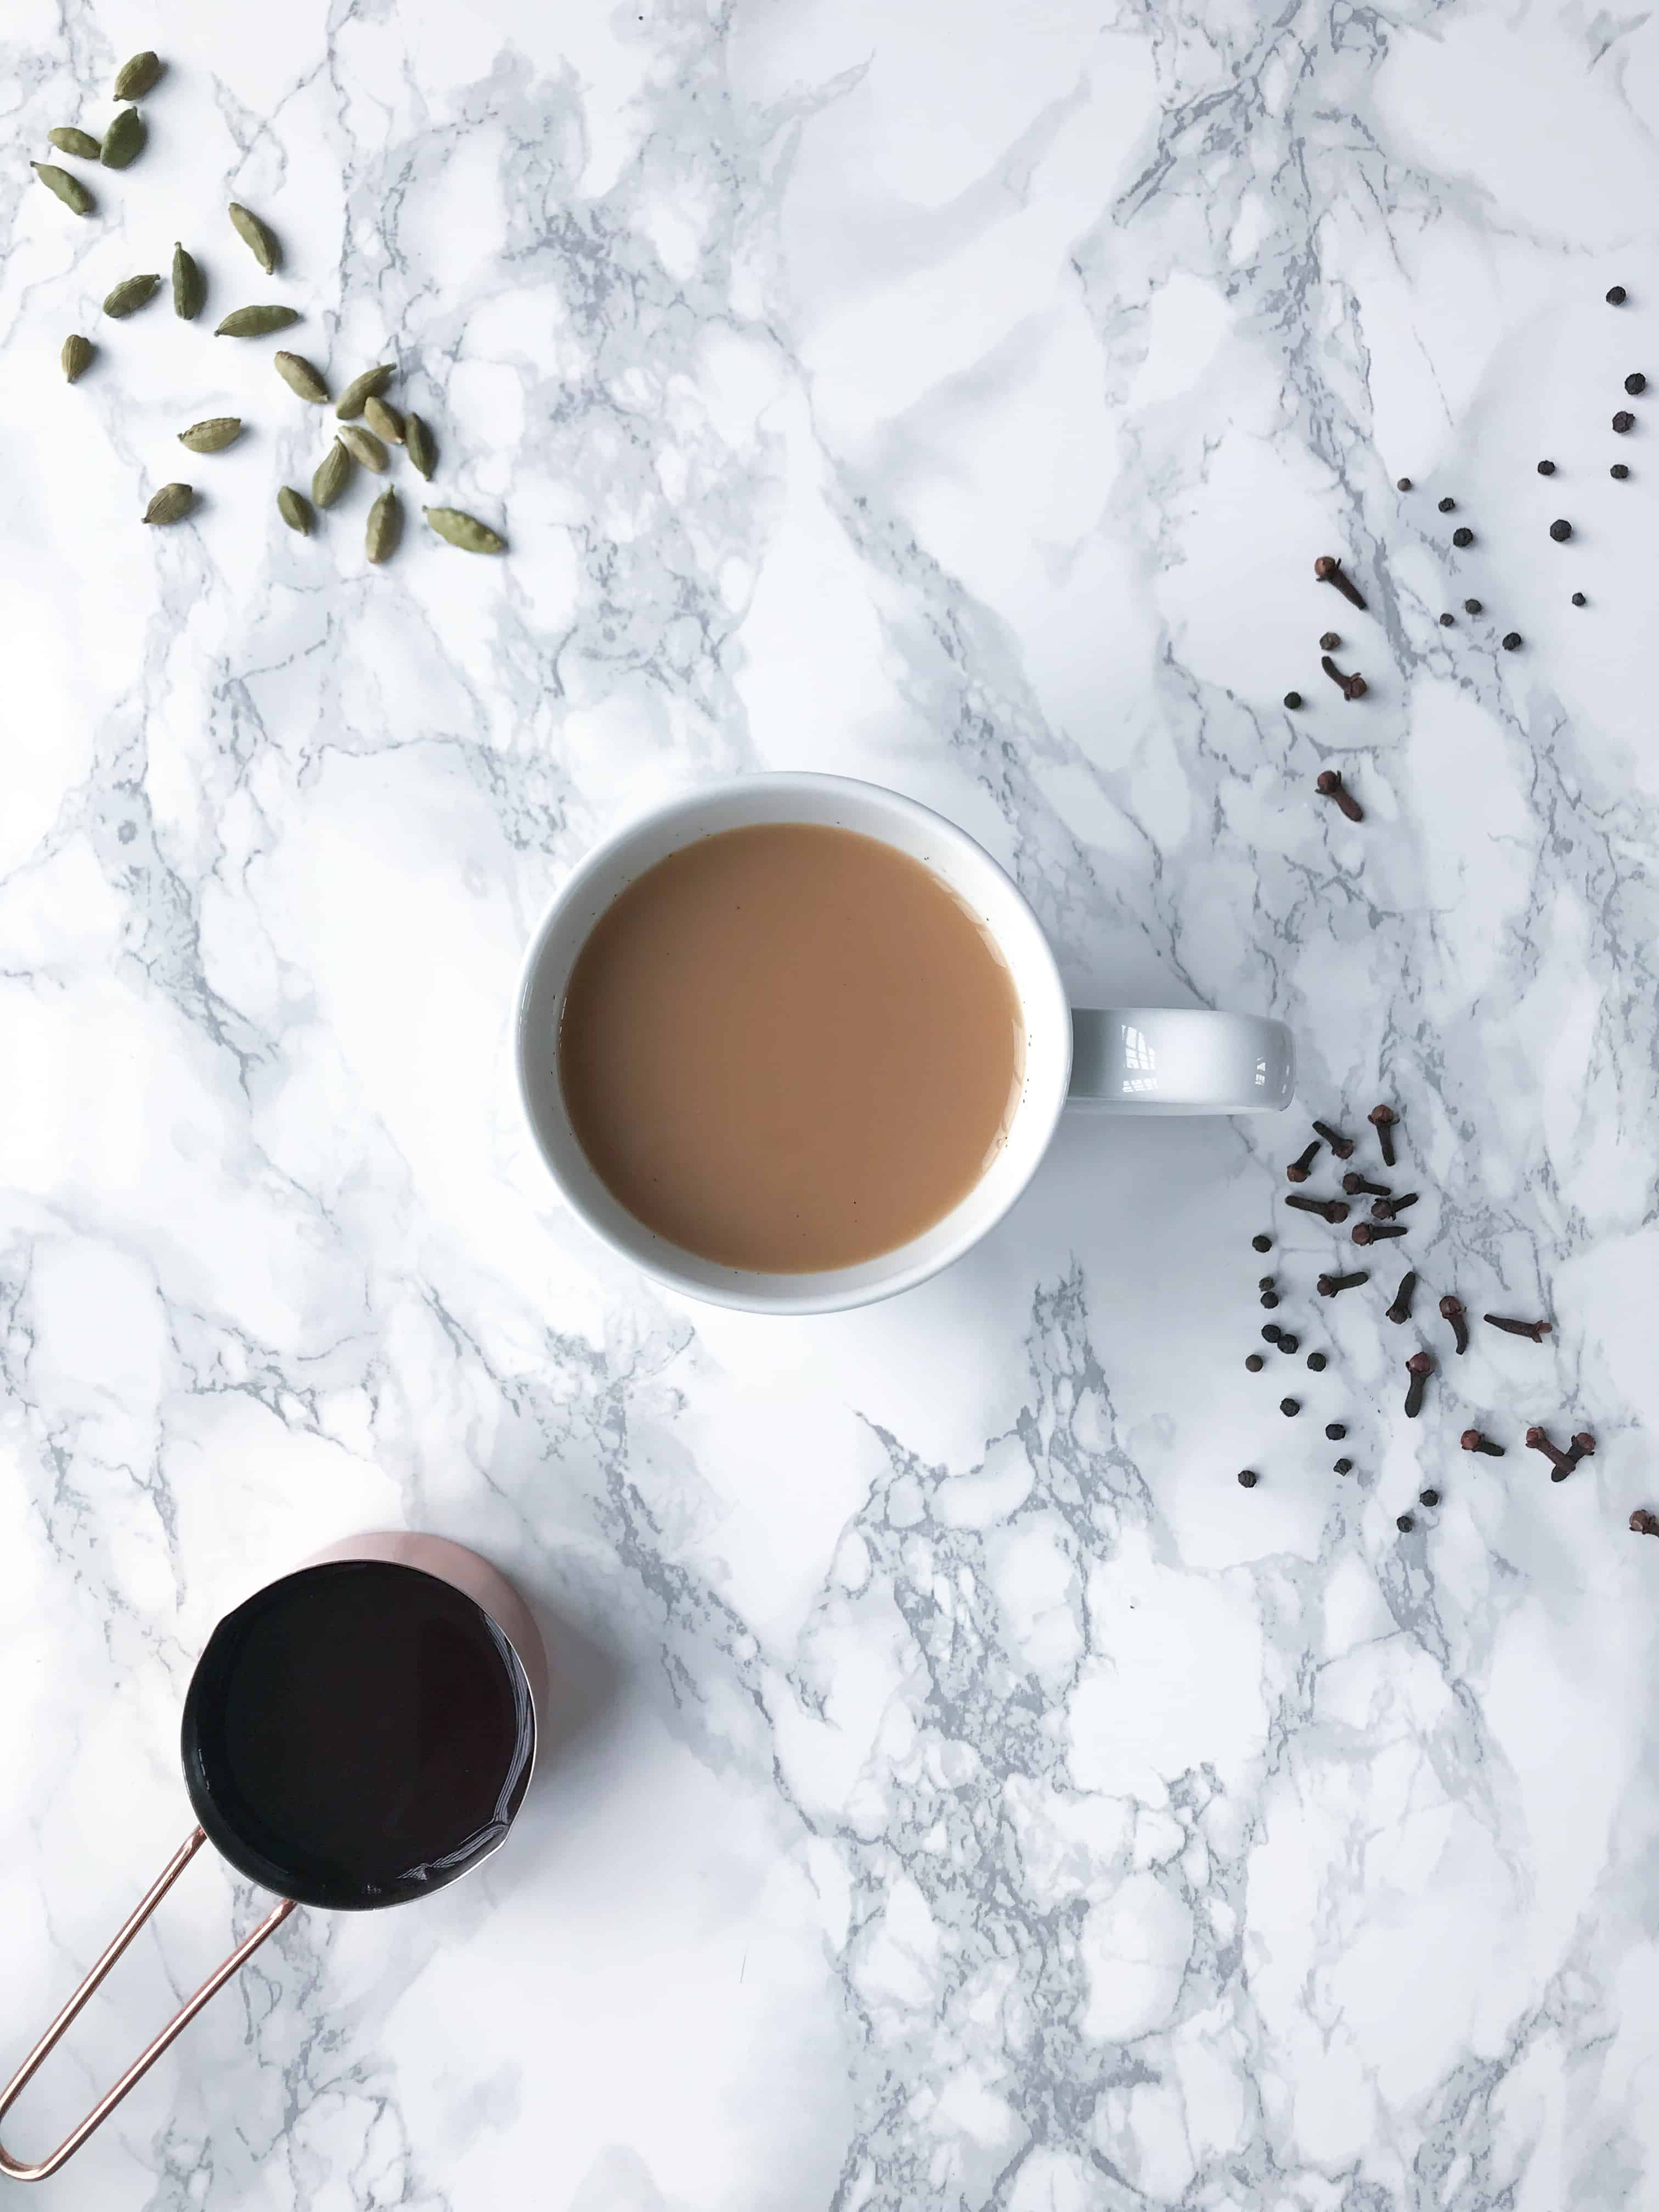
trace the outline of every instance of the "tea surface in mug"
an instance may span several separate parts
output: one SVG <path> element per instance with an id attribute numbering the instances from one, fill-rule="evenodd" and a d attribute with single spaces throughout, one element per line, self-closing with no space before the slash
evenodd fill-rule
<path id="1" fill-rule="evenodd" d="M 615 1198 L 652 1231 L 695 1255 L 740 1269 L 793 1273 L 848 1267 L 890 1251 L 932 1227 L 974 1188 L 1000 1146 L 1021 1094 L 1024 1025 L 1013 977 L 977 916 L 926 866 L 874 837 L 823 824 L 780 822 L 712 834 L 666 857 L 636 878 L 598 920 L 572 968 L 560 1018 L 557 1066 L 567 1114 L 589 1162 Z"/>

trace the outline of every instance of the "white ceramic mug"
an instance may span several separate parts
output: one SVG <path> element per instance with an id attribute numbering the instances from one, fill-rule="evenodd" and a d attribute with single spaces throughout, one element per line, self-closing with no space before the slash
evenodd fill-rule
<path id="1" fill-rule="evenodd" d="M 550 902 L 526 953 L 517 1000 L 515 1058 L 520 1096 L 540 1152 L 567 1203 L 602 1240 L 668 1285 L 697 1298 L 756 1313 L 803 1315 L 857 1307 L 913 1286 L 957 1260 L 1002 1217 L 1030 1180 L 1066 1104 L 1121 1114 L 1225 1115 L 1283 1110 L 1294 1093 L 1294 1050 L 1288 1029 L 1273 1019 L 1197 1010 L 1072 1010 L 1051 949 L 1032 908 L 1006 872 L 970 836 L 923 805 L 869 782 L 815 774 L 766 774 L 731 780 L 669 801 L 640 818 L 592 853 Z M 976 1187 L 940 1220 L 902 1247 L 854 1266 L 813 1273 L 766 1274 L 697 1257 L 656 1235 L 616 1200 L 588 1162 L 566 1114 L 557 1073 L 557 1038 L 564 994 L 574 961 L 594 924 L 629 883 L 671 854 L 710 834 L 763 823 L 804 822 L 844 828 L 875 838 L 924 863 L 975 912 L 1001 952 L 1017 988 L 1026 1029 L 1024 1088 L 1004 1143 Z"/>

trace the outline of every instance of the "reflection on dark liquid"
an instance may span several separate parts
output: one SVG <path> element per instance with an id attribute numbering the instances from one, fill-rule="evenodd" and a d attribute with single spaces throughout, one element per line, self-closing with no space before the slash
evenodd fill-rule
<path id="1" fill-rule="evenodd" d="M 307 1568 L 263 1590 L 218 1626 L 198 1668 L 186 1705 L 183 1728 L 185 1776 L 198 1819 L 220 1851 L 252 1880 L 302 1902 L 350 1909 L 405 1901 L 453 1879 L 499 1841 L 527 1785 L 534 1740 L 533 1712 L 525 1673 L 502 1633 L 477 1604 L 440 1579 L 404 1565 L 364 1560 Z"/>

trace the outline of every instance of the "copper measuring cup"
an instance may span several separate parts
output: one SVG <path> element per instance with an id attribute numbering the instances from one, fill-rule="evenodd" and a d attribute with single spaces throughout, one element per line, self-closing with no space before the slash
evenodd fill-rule
<path id="1" fill-rule="evenodd" d="M 405 1901 L 448 1884 L 498 1849 L 522 1802 L 534 1765 L 538 1711 L 545 1708 L 548 1677 L 542 1640 L 530 1611 L 503 1575 L 477 1553 L 442 1538 L 381 1532 L 344 1540 L 257 1592 L 219 1622 L 199 1658 L 187 1695 L 181 1733 L 185 1781 L 198 1821 L 0 2093 L 0 2123 L 198 1851 L 209 1842 L 246 1877 L 279 1893 L 272 1910 L 203 1983 L 76 2127 L 44 2159 L 27 2164 L 0 2148 L 0 2176 L 21 2182 L 45 2179 L 65 2165 L 215 1995 L 301 1904 L 358 1911 Z M 454 1784 L 455 1833 L 410 1859 L 406 1808 L 415 1785 L 441 1796 Z M 408 1725 L 370 1739 L 344 1735 L 345 1717 L 374 1692 L 374 1671 L 398 1693 Z M 411 1611 L 425 1624 L 417 1643 L 400 1632 Z M 341 1725 L 317 1727 L 333 1693 Z"/>

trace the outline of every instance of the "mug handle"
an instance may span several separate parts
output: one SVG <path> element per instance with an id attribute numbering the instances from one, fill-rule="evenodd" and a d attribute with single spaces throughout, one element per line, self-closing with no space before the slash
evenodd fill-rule
<path id="1" fill-rule="evenodd" d="M 214 1970 L 103 2097 L 51 2154 L 36 2164 L 18 2163 L 0 2147 L 0 2175 L 15 2181 L 40 2181 L 58 2171 L 98 2128 L 202 2008 L 295 1908 L 294 1900 L 282 1899 L 248 1937 Z M 49 2026 L 0 2094 L 0 2122 L 206 1839 L 204 1831 L 198 1826 L 174 1854 L 161 1874 Z"/>
<path id="2" fill-rule="evenodd" d="M 1225 1115 L 1283 1110 L 1294 1096 L 1296 1066 L 1293 1040 L 1287 1026 L 1273 1019 L 1201 1010 L 1125 1008 L 1073 1011 L 1073 1052 L 1067 1103 L 1118 1114 Z"/>

